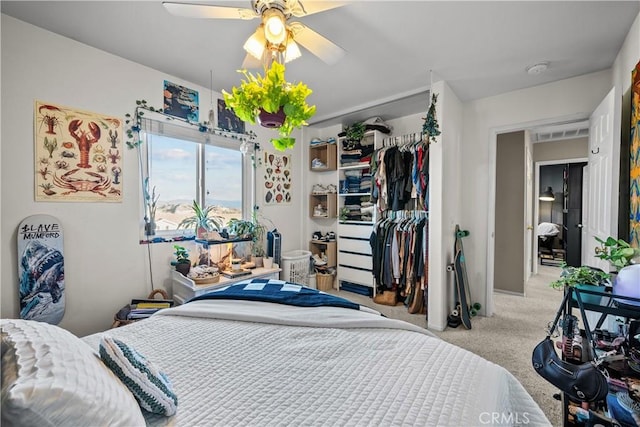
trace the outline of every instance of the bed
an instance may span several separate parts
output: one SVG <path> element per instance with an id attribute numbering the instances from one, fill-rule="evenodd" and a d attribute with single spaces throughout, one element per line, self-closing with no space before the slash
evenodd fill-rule
<path id="1" fill-rule="evenodd" d="M 537 227 L 538 243 L 538 251 L 541 262 L 545 260 L 553 260 L 556 258 L 557 254 L 564 253 L 563 246 L 563 225 L 547 222 L 540 222 Z"/>
<path id="2" fill-rule="evenodd" d="M 162 310 L 148 319 L 80 339 L 67 337 L 61 328 L 45 324 L 35 325 L 35 329 L 52 329 L 46 333 L 23 332 L 33 324 L 23 325 L 26 321 L 3 319 L 3 425 L 11 425 L 14 412 L 4 407 L 11 388 L 5 374 L 8 353 L 29 353 L 23 350 L 6 350 L 9 346 L 20 347 L 21 336 L 30 346 L 42 336 L 52 352 L 59 333 L 65 336 L 58 352 L 77 346 L 97 359 L 105 339 L 127 344 L 139 356 L 168 378 L 170 389 L 177 398 L 177 412 L 170 417 L 141 410 L 143 421 L 134 414 L 122 421 L 116 413 L 108 411 L 109 405 L 116 406 L 119 412 L 135 411 L 129 403 L 104 403 L 106 409 L 91 417 L 110 416 L 109 420 L 92 419 L 83 424 L 129 425 L 143 422 L 150 426 L 177 426 L 350 425 L 377 426 L 400 425 L 442 426 L 503 425 L 550 425 L 544 414 L 518 381 L 505 369 L 465 350 L 445 342 L 426 330 L 402 321 L 386 318 L 376 311 L 341 298 L 298 285 L 277 280 L 256 279 L 221 288 L 176 307 Z M 99 389 L 83 391 L 84 395 L 110 395 Z M 78 373 L 81 361 L 75 360 L 68 369 Z M 82 416 L 89 416 L 90 410 L 78 409 Z M 60 363 L 67 355 L 51 358 Z M 89 407 L 99 405 L 90 399 Z M 58 367 L 56 376 L 65 372 Z M 73 382 L 75 373 L 66 380 Z"/>

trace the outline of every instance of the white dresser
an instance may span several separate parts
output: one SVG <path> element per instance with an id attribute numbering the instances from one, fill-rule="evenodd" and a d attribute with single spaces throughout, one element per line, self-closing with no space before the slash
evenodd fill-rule
<path id="1" fill-rule="evenodd" d="M 252 270 L 251 275 L 247 275 L 233 279 L 227 278 L 221 275 L 219 282 L 205 285 L 196 285 L 193 280 L 186 277 L 180 273 L 174 270 L 172 273 L 172 286 L 173 298 L 176 304 L 182 304 L 190 299 L 201 295 L 221 286 L 226 286 L 246 280 L 260 278 L 275 279 L 279 279 L 280 268 L 256 268 Z"/>
<path id="2" fill-rule="evenodd" d="M 372 231 L 372 225 L 369 223 L 350 223 L 340 222 L 338 226 L 338 289 L 342 281 L 349 282 L 373 288 L 373 295 L 375 295 L 375 289 L 372 268 L 372 251 L 369 241 Z"/>

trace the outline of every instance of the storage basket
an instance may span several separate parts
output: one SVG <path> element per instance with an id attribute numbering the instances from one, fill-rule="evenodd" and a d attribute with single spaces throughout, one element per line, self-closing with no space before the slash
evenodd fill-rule
<path id="1" fill-rule="evenodd" d="M 118 311 L 114 316 L 114 321 L 111 328 L 115 328 L 133 323 L 140 319 L 136 319 L 132 320 L 127 318 L 130 310 L 130 306 L 131 305 L 127 304 Z M 165 301 L 169 299 L 167 292 L 162 289 L 155 289 L 148 295 L 147 299 L 155 299 L 156 294 L 160 295 Z"/>
<path id="2" fill-rule="evenodd" d="M 295 250 L 282 254 L 282 274 L 283 280 L 290 282 L 304 285 L 308 285 L 308 279 L 310 263 L 311 252 L 304 250 Z"/>
<path id="3" fill-rule="evenodd" d="M 334 275 L 329 273 L 316 273 L 316 281 L 317 289 L 321 291 L 325 291 L 333 289 Z"/>

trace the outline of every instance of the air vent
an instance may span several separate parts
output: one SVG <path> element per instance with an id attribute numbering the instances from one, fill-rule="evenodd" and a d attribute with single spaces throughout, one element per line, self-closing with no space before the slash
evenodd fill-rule
<path id="1" fill-rule="evenodd" d="M 580 138 L 587 137 L 589 133 L 588 121 L 583 121 L 579 122 L 575 122 L 566 124 L 555 125 L 532 129 L 531 132 L 531 141 L 535 143 L 538 142 L 546 142 Z"/>

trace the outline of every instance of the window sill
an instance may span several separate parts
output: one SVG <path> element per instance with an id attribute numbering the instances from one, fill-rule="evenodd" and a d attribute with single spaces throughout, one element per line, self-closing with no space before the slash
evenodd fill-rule
<path id="1" fill-rule="evenodd" d="M 144 235 L 140 238 L 139 243 L 142 244 L 164 243 L 171 242 L 175 242 L 195 240 L 195 234 L 184 234 L 179 232 L 171 231 L 160 231 L 152 236 L 148 236 Z"/>

